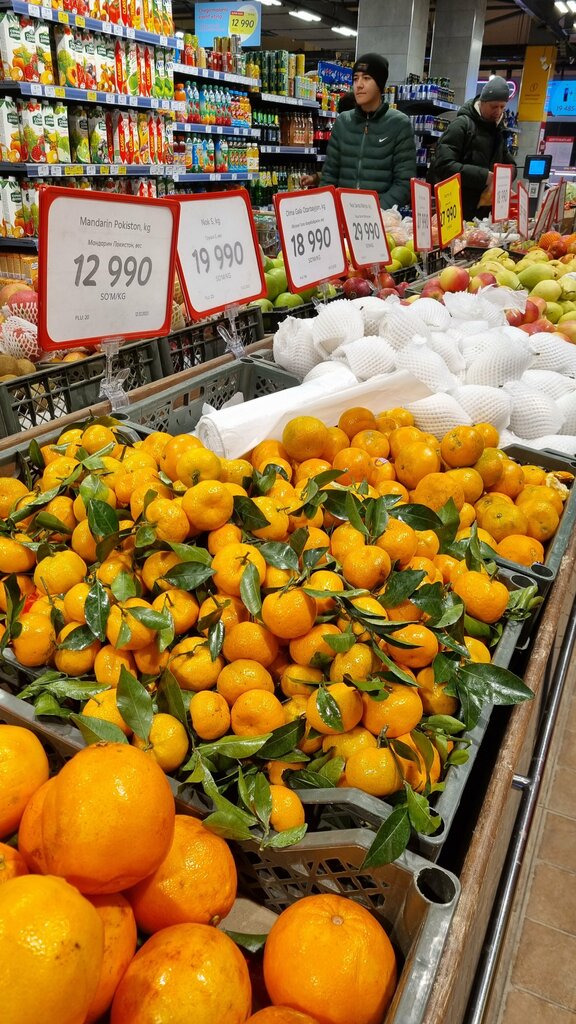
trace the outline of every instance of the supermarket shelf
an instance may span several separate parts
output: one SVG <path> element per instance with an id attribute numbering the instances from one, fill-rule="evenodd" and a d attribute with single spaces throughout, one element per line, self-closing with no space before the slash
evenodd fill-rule
<path id="1" fill-rule="evenodd" d="M 310 155 L 315 156 L 317 153 L 317 149 L 313 147 L 303 146 L 262 145 L 260 148 L 260 153 L 265 154 L 279 154 Z"/>
<path id="2" fill-rule="evenodd" d="M 326 154 L 323 154 L 317 153 L 316 157 L 316 161 L 319 162 L 325 162 L 326 158 Z"/>
<path id="3" fill-rule="evenodd" d="M 200 68 L 179 63 L 173 64 L 174 75 L 179 77 L 186 75 L 193 78 L 221 81 L 226 83 L 242 85 L 248 88 L 260 87 L 260 79 L 236 74 L 228 72 L 216 71 L 206 68 Z"/>
<path id="4" fill-rule="evenodd" d="M 108 22 L 104 22 L 90 17 L 86 17 L 67 12 L 54 10 L 46 6 L 39 6 L 16 0 L 12 0 L 11 6 L 15 13 L 61 24 L 75 26 L 79 28 L 86 28 L 96 32 L 109 34 L 128 39 L 134 39 L 141 42 L 182 50 L 184 45 L 181 38 L 152 33 L 145 30 L 126 27 Z"/>
<path id="5" fill-rule="evenodd" d="M 435 129 L 426 129 L 422 130 L 416 131 L 414 133 L 415 136 L 420 137 L 428 136 L 438 138 L 444 133 L 440 131 Z"/>
<path id="6" fill-rule="evenodd" d="M 319 105 L 317 101 L 305 100 L 298 98 L 266 93 L 260 93 L 257 98 L 263 102 L 276 103 L 292 106 L 301 107 L 312 109 L 317 111 L 319 109 Z"/>
<path id="7" fill-rule="evenodd" d="M 260 129 L 247 128 L 231 126 L 207 125 L 198 123 L 180 122 L 175 122 L 174 127 L 174 131 L 179 132 L 187 132 L 197 134 L 210 134 L 259 138 L 260 136 Z"/>
<path id="8" fill-rule="evenodd" d="M 460 105 L 446 101 L 422 99 L 416 100 L 399 99 L 397 102 L 398 109 L 420 110 L 424 111 L 445 110 L 456 111 L 460 109 Z"/>
<path id="9" fill-rule="evenodd" d="M 172 165 L 157 164 L 149 165 L 104 164 L 106 165 L 64 163 L 52 164 L 18 163 L 0 163 L 0 173 L 24 173 L 30 178 L 91 176 L 124 176 L 147 177 L 163 176 L 169 173 Z"/>
<path id="10" fill-rule="evenodd" d="M 173 175 L 174 182 L 179 183 L 195 183 L 225 181 L 243 181 L 256 180 L 259 176 L 258 172 L 226 172 L 204 173 L 179 173 L 175 171 Z"/>
<path id="11" fill-rule="evenodd" d="M 29 250 L 36 251 L 38 247 L 38 238 L 22 238 L 0 237 L 0 250 Z"/>
<path id="12" fill-rule="evenodd" d="M 320 109 L 315 112 L 316 116 L 333 119 L 337 116 L 337 111 L 329 111 Z"/>
<path id="13" fill-rule="evenodd" d="M 179 101 L 147 97 L 135 96 L 51 85 L 43 85 L 36 83 L 2 81 L 0 85 L 0 91 L 18 92 L 26 96 L 34 96 L 60 99 L 117 106 L 126 106 L 141 109 L 152 109 L 181 112 L 185 110 L 186 105 L 184 101 Z"/>

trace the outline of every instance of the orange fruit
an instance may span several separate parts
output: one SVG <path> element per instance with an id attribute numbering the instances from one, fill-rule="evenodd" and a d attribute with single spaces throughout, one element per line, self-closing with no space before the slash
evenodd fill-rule
<path id="1" fill-rule="evenodd" d="M 342 471 L 337 479 L 337 483 L 343 485 L 349 485 L 355 482 L 359 483 L 368 478 L 372 467 L 370 457 L 365 451 L 359 448 L 351 447 L 340 450 L 335 456 L 333 462 L 333 469 Z"/>
<path id="2" fill-rule="evenodd" d="M 327 431 L 327 439 L 321 454 L 321 458 L 325 459 L 331 463 L 339 450 L 349 447 L 350 440 L 347 434 L 338 427 L 329 427 Z"/>
<path id="3" fill-rule="evenodd" d="M 221 694 L 208 690 L 204 690 L 194 694 L 189 702 L 189 710 L 193 729 L 202 740 L 215 740 L 226 734 L 230 727 L 230 712 L 227 702 Z"/>
<path id="4" fill-rule="evenodd" d="M 225 664 L 224 658 L 220 655 L 212 660 L 207 640 L 203 637 L 186 637 L 173 647 L 169 663 L 170 669 L 182 689 L 198 691 L 211 688 L 215 685 L 219 675 Z"/>
<path id="5" fill-rule="evenodd" d="M 42 810 L 43 849 L 48 871 L 63 876 L 83 892 L 92 894 L 116 892 L 135 884 L 156 869 L 170 847 L 174 825 L 174 799 L 166 776 L 152 758 L 129 744 L 88 745 L 65 764 L 47 791 Z"/>
<path id="6" fill-rule="evenodd" d="M 559 516 L 552 503 L 546 500 L 535 499 L 524 502 L 520 507 L 527 523 L 526 534 L 540 542 L 546 542 L 553 537 L 559 525 Z"/>
<path id="7" fill-rule="evenodd" d="M 358 724 L 363 714 L 362 696 L 356 688 L 343 682 L 328 684 L 324 691 L 337 706 L 341 722 L 341 727 L 331 725 L 322 718 L 318 701 L 319 689 L 309 697 L 306 708 L 306 715 L 309 726 L 323 735 L 336 735 L 348 731 Z"/>
<path id="8" fill-rule="evenodd" d="M 367 747 L 353 753 L 346 762 L 345 781 L 347 786 L 359 789 L 371 795 L 379 797 L 385 797 L 402 789 L 403 780 L 394 757 L 389 748 L 385 747 L 377 748 Z"/>
<path id="9" fill-rule="evenodd" d="M 34 572 L 34 582 L 38 591 L 43 594 L 64 594 L 76 584 L 84 581 L 87 573 L 87 566 L 85 561 L 73 551 L 58 551 L 53 555 L 48 555 L 39 562 Z"/>
<path id="10" fill-rule="evenodd" d="M 414 623 L 398 629 L 387 636 L 387 649 L 389 654 L 398 664 L 412 668 L 421 668 L 431 663 L 438 652 L 438 641 L 434 633 L 427 627 L 419 623 Z M 409 648 L 396 646 L 392 643 L 394 638 L 414 646 Z"/>
<path id="11" fill-rule="evenodd" d="M 348 584 L 356 588 L 363 588 L 371 590 L 383 583 L 389 575 L 391 570 L 391 560 L 385 549 L 378 545 L 364 545 L 350 550 L 342 559 L 342 572 Z"/>
<path id="12" fill-rule="evenodd" d="M 168 665 L 170 660 L 170 650 L 167 649 L 160 653 L 156 639 L 152 643 L 134 652 L 134 660 L 136 668 L 135 675 L 138 676 L 138 672 L 150 676 L 157 676 L 161 674 Z"/>
<path id="13" fill-rule="evenodd" d="M 262 463 L 263 460 L 274 461 L 274 457 L 278 457 L 284 460 L 288 458 L 288 454 L 281 442 L 273 439 L 268 439 L 256 445 L 251 453 L 250 460 L 253 466 Z"/>
<path id="14" fill-rule="evenodd" d="M 411 412 L 404 407 L 392 407 L 394 408 L 385 411 L 385 412 L 377 415 L 382 416 L 388 416 L 392 418 L 397 422 L 399 426 L 413 426 L 415 421 L 414 416 Z"/>
<path id="15" fill-rule="evenodd" d="M 193 529 L 200 532 L 216 530 L 225 527 L 232 515 L 234 505 L 233 496 L 223 483 L 211 479 L 202 481 L 187 489 L 182 499 L 182 509 Z"/>
<path id="16" fill-rule="evenodd" d="M 393 463 L 386 458 L 372 458 L 372 464 L 368 479 L 369 483 L 376 487 L 380 484 L 396 480 L 396 475 Z"/>
<path id="17" fill-rule="evenodd" d="M 266 691 L 272 694 L 274 690 L 274 684 L 271 674 L 260 662 L 245 658 L 238 658 L 222 668 L 217 678 L 217 691 L 226 701 L 230 708 L 242 694 L 253 690 Z"/>
<path id="18" fill-rule="evenodd" d="M 270 789 L 272 808 L 270 819 L 270 824 L 275 831 L 280 832 L 300 826 L 305 823 L 305 814 L 303 805 L 297 794 L 283 785 L 271 784 Z"/>
<path id="19" fill-rule="evenodd" d="M 473 505 L 467 502 L 465 502 L 459 512 L 459 523 L 461 528 L 466 528 L 471 526 L 474 522 L 476 518 L 476 511 Z"/>
<path id="20" fill-rule="evenodd" d="M 362 407 L 353 407 L 344 411 L 341 415 L 338 422 L 338 428 L 344 432 L 347 436 L 350 439 L 360 431 L 377 429 L 376 421 L 374 415 L 369 409 Z"/>
<path id="21" fill-rule="evenodd" d="M 400 683 L 393 682 L 386 685 L 388 696 L 386 700 L 380 701 L 375 700 L 367 694 L 362 694 L 363 706 L 362 724 L 374 735 L 378 737 L 385 728 L 387 738 L 398 736 L 403 733 L 411 731 L 420 721 L 423 714 L 422 703 L 417 687 L 413 687 Z"/>
<path id="22" fill-rule="evenodd" d="M 265 583 L 266 563 L 259 550 L 252 545 L 241 543 L 233 543 L 223 548 L 214 555 L 212 562 L 212 568 L 214 572 L 213 581 L 218 591 L 238 597 L 240 596 L 240 585 L 243 573 L 249 560 L 256 566 L 261 584 Z"/>
<path id="23" fill-rule="evenodd" d="M 420 479 L 413 492 L 412 499 L 414 503 L 424 505 L 436 511 L 443 507 L 451 497 L 459 511 L 462 507 L 465 500 L 465 492 L 461 481 L 451 477 L 449 473 L 431 472 Z"/>
<path id="24" fill-rule="evenodd" d="M 511 561 L 516 562 L 525 566 L 529 566 L 535 563 L 543 563 L 545 557 L 544 548 L 541 542 L 532 537 L 528 537 L 521 535 L 510 534 L 498 543 L 496 550 L 501 557 Z"/>
<path id="25" fill-rule="evenodd" d="M 62 629 L 57 638 L 58 646 L 54 654 L 54 664 L 60 672 L 73 676 L 84 675 L 93 669 L 96 655 L 100 648 L 100 641 L 95 639 L 91 644 L 81 650 L 70 650 L 61 646 L 64 642 L 67 636 L 83 624 L 79 622 L 69 622 Z"/>
<path id="26" fill-rule="evenodd" d="M 499 432 L 491 423 L 486 422 L 474 423 L 474 429 L 482 436 L 485 447 L 497 448 L 499 444 Z"/>
<path id="27" fill-rule="evenodd" d="M 502 468 L 501 473 L 495 484 L 486 489 L 491 492 L 497 491 L 514 499 L 520 492 L 524 485 L 524 474 L 521 466 L 509 459 L 505 458 L 502 463 Z"/>
<path id="28" fill-rule="evenodd" d="M 377 741 L 374 735 L 367 729 L 360 725 L 354 727 L 347 732 L 334 736 L 326 736 L 322 741 L 322 750 L 326 753 L 331 752 L 336 756 L 342 757 L 346 762 L 356 751 L 367 748 L 375 748 L 377 745 Z"/>
<path id="29" fill-rule="evenodd" d="M 134 522 L 144 513 L 144 506 L 150 495 L 154 495 L 154 500 L 161 498 L 167 500 L 171 498 L 171 493 L 168 487 L 158 480 L 149 478 L 142 480 L 142 476 L 145 475 L 146 470 L 135 470 L 134 474 L 139 481 L 132 491 L 129 504 L 131 517 Z"/>
<path id="30" fill-rule="evenodd" d="M 515 500 L 516 504 L 521 507 L 528 502 L 544 500 L 553 505 L 558 515 L 561 516 L 563 511 L 563 502 L 560 493 L 553 487 L 529 484 L 525 483 L 524 487 Z"/>
<path id="31" fill-rule="evenodd" d="M 285 724 L 284 711 L 281 703 L 275 695 L 263 689 L 250 689 L 238 696 L 231 708 L 231 729 L 234 734 L 240 736 L 257 736 L 272 732 Z"/>
<path id="32" fill-rule="evenodd" d="M 185 923 L 162 929 L 146 941 L 129 965 L 115 993 L 110 1018 L 111 1024 L 157 1024 L 161 1021 L 179 1024 L 192 1020 L 197 1024 L 225 1024 L 244 1024 L 251 1011 L 251 984 L 245 959 L 237 946 L 223 931 L 203 924 Z"/>
<path id="33" fill-rule="evenodd" d="M 371 648 L 365 643 L 355 643 L 347 652 L 337 653 L 331 664 L 329 673 L 331 682 L 340 683 L 348 681 L 364 681 L 371 675 L 373 670 L 374 660 Z"/>
<path id="34" fill-rule="evenodd" d="M 485 446 L 482 434 L 473 427 L 469 426 L 458 426 L 447 432 L 441 440 L 440 449 L 442 458 L 447 465 L 452 468 L 473 466 L 481 456 Z"/>
<path id="35" fill-rule="evenodd" d="M 317 1019 L 285 1006 L 269 1006 L 257 1012 L 249 1017 L 246 1024 L 319 1024 Z"/>
<path id="36" fill-rule="evenodd" d="M 215 453 L 202 447 L 185 451 L 178 459 L 176 463 L 177 479 L 189 488 L 203 481 L 220 480 L 222 469 L 221 461 Z"/>
<path id="37" fill-rule="evenodd" d="M 477 519 L 481 529 L 487 531 L 497 544 L 510 534 L 526 534 L 528 529 L 528 520 L 522 509 L 514 505 L 503 502 L 495 502 L 484 511 L 477 513 Z"/>
<path id="38" fill-rule="evenodd" d="M 312 458 L 321 458 L 325 446 L 328 440 L 328 429 L 322 421 L 312 416 L 297 416 L 289 421 L 284 428 L 282 438 L 282 443 L 289 458 L 299 462 Z"/>
<path id="39" fill-rule="evenodd" d="M 392 563 L 398 562 L 400 567 L 405 566 L 416 553 L 417 541 L 416 533 L 412 527 L 391 516 L 383 533 L 376 539 L 375 544 L 387 552 Z"/>
<path id="40" fill-rule="evenodd" d="M 11 644 L 15 657 L 20 664 L 29 667 L 45 666 L 50 660 L 54 652 L 56 644 L 56 636 L 49 615 L 32 610 L 26 613 L 22 613 L 19 619 L 21 630 L 18 636 L 12 637 Z M 37 601 L 32 609 L 36 607 Z"/>
<path id="41" fill-rule="evenodd" d="M 441 771 L 441 763 L 438 751 L 433 745 L 433 760 L 428 773 L 424 759 L 412 736 L 408 733 L 401 735 L 397 739 L 411 748 L 417 758 L 417 763 L 410 759 L 399 756 L 399 760 L 405 781 L 417 792 L 422 792 L 428 782 L 432 785 L 438 781 Z M 438 709 L 434 714 L 449 714 L 448 710 L 441 713 Z M 446 701 L 455 699 L 445 697 Z"/>
<path id="42" fill-rule="evenodd" d="M 132 732 L 131 728 L 125 722 L 118 707 L 116 688 L 102 691 L 96 694 L 86 702 L 81 712 L 83 716 L 94 718 L 112 723 L 118 727 L 125 735 L 130 736 Z"/>
<path id="43" fill-rule="evenodd" d="M 40 741 L 34 733 L 23 727 L 4 724 L 0 724 L 0 839 L 4 839 L 17 829 L 27 804 L 35 792 L 47 781 L 49 773 L 48 759 Z"/>
<path id="44" fill-rule="evenodd" d="M 491 663 L 491 657 L 490 652 L 486 645 L 476 638 L 464 636 L 464 643 L 469 653 L 470 661 L 478 663 Z"/>
<path id="45" fill-rule="evenodd" d="M 337 561 L 341 562 L 345 555 L 354 548 L 363 547 L 366 543 L 366 537 L 350 523 L 344 523 L 336 527 L 331 534 L 330 545 L 330 549 L 332 554 Z"/>
<path id="46" fill-rule="evenodd" d="M 265 626 L 277 637 L 290 640 L 309 632 L 315 622 L 317 610 L 316 601 L 302 590 L 298 588 L 282 591 L 277 591 L 266 596 L 262 604 L 261 615 Z"/>
<path id="47" fill-rule="evenodd" d="M 22 854 L 15 848 L 5 843 L 0 842 L 0 886 L 10 880 L 14 878 L 20 877 L 29 873 L 26 862 Z"/>
<path id="48" fill-rule="evenodd" d="M 85 1024 L 94 1024 L 99 1021 L 110 1005 L 117 987 L 136 950 L 137 938 L 137 930 L 133 912 L 127 899 L 122 894 L 109 894 L 105 895 L 95 895 L 87 898 L 97 912 L 102 922 L 104 930 L 104 950 L 98 987 L 85 1018 Z"/>
<path id="49" fill-rule="evenodd" d="M 101 424 L 94 423 L 83 430 L 80 440 L 81 445 L 90 455 L 111 444 L 116 445 L 116 439 L 115 435 L 111 429 Z"/>
<path id="50" fill-rule="evenodd" d="M 407 564 L 407 568 L 424 571 L 426 575 L 422 583 L 429 583 L 442 582 L 442 574 L 437 568 L 432 560 L 424 556 L 419 556 L 415 555 Z"/>
<path id="51" fill-rule="evenodd" d="M 479 472 L 473 467 L 462 467 L 448 470 L 444 475 L 447 479 L 455 481 L 462 489 L 464 496 L 464 501 L 472 505 L 482 496 L 484 489 L 484 482 Z M 457 503 L 457 507 L 460 512 L 462 506 Z"/>
<path id="52" fill-rule="evenodd" d="M 378 1024 L 383 1020 L 396 985 L 396 961 L 393 948 L 383 928 L 369 911 L 351 899 L 327 893 L 300 898 L 281 913 L 269 933 L 264 952 L 264 981 L 273 1003 L 290 1006 L 315 1017 L 324 1024 Z"/>
<path id="53" fill-rule="evenodd" d="M 485 623 L 494 623 L 500 619 L 508 604 L 509 594 L 505 585 L 496 580 L 491 580 L 485 573 L 475 572 L 463 572 L 452 584 L 453 591 L 462 599 L 467 613 Z"/>
<path id="54" fill-rule="evenodd" d="M 351 446 L 361 449 L 369 454 L 373 458 L 387 458 L 390 451 L 390 445 L 387 436 L 378 430 L 369 429 L 365 429 L 354 435 L 351 440 Z"/>
<path id="55" fill-rule="evenodd" d="M 32 593 L 35 589 L 33 581 L 29 577 L 22 574 L 16 574 L 16 580 L 21 597 Z M 0 580 L 0 611 L 7 612 L 7 596 L 4 584 L 4 580 Z"/>
<path id="56" fill-rule="evenodd" d="M 307 586 L 310 590 L 327 592 L 325 594 L 336 594 L 341 592 L 345 589 L 343 580 L 338 574 L 332 571 L 322 570 L 317 570 L 308 578 Z M 319 615 L 326 615 L 335 609 L 337 604 L 335 599 L 327 596 L 326 598 L 315 597 L 316 610 Z"/>
<path id="57" fill-rule="evenodd" d="M 163 497 L 156 497 L 147 507 L 145 513 L 145 520 L 155 529 L 157 539 L 169 543 L 182 543 L 188 536 L 190 529 L 189 519 L 178 501 Z"/>
<path id="58" fill-rule="evenodd" d="M 207 540 L 207 546 L 211 555 L 215 555 L 221 549 L 231 543 L 237 543 L 241 541 L 241 531 L 238 527 L 231 523 L 227 523 L 217 529 L 212 529 L 209 533 Z"/>
<path id="59" fill-rule="evenodd" d="M 383 496 L 389 494 L 397 495 L 398 499 L 397 504 L 407 503 L 409 500 L 409 493 L 406 487 L 398 481 L 394 479 L 385 480 L 376 484 L 376 489 L 379 496 Z"/>
<path id="60" fill-rule="evenodd" d="M 313 668 L 309 666 L 303 666 L 293 663 L 288 663 L 283 669 L 280 678 L 280 687 L 284 696 L 291 697 L 300 695 L 307 697 L 313 692 L 314 686 L 323 681 L 324 676 L 321 670 Z"/>
<path id="61" fill-rule="evenodd" d="M 129 651 L 119 651 L 110 645 L 105 645 L 100 648 L 95 657 L 93 669 L 97 682 L 113 687 L 117 686 L 119 681 L 122 665 L 132 674 L 136 676 L 137 672 L 133 656 Z"/>
<path id="62" fill-rule="evenodd" d="M 295 484 L 302 484 L 311 478 L 327 471 L 332 468 L 331 462 L 324 459 L 307 459 L 298 464 L 294 474 L 295 478 Z"/>
<path id="63" fill-rule="evenodd" d="M 436 533 L 431 530 L 416 531 L 417 546 L 416 551 L 416 557 L 427 557 L 432 560 L 438 554 L 440 546 L 440 542 Z"/>
<path id="64" fill-rule="evenodd" d="M 426 442 L 420 441 L 414 441 L 403 446 L 395 459 L 395 470 L 398 481 L 413 490 L 421 480 L 430 473 L 437 473 L 440 469 L 440 457 L 434 448 Z M 403 428 L 407 430 L 413 428 Z"/>
<path id="65" fill-rule="evenodd" d="M 196 818 L 182 814 L 175 817 L 172 843 L 166 855 L 155 871 L 126 892 L 138 925 L 145 933 L 153 933 L 176 924 L 195 923 L 215 925 L 229 913 L 236 897 L 237 875 L 233 857 L 227 844 L 223 839 L 211 832 Z"/>
<path id="66" fill-rule="evenodd" d="M 199 616 L 199 608 L 198 603 L 194 595 L 182 589 L 174 588 L 160 593 L 152 603 L 152 608 L 161 612 L 165 610 L 171 614 L 174 625 L 174 631 L 176 635 L 188 632 L 195 624 Z"/>
<path id="67" fill-rule="evenodd" d="M 135 734 L 132 738 L 132 743 L 152 757 L 165 773 L 172 772 L 179 768 L 186 758 L 189 746 L 189 739 L 188 734 L 183 724 L 171 714 L 159 712 L 153 715 L 148 741 Z"/>
<path id="68" fill-rule="evenodd" d="M 226 632 L 240 621 L 247 621 L 249 613 L 239 598 L 223 593 L 215 593 L 204 600 L 199 610 L 198 621 L 211 617 L 216 621 L 222 621 Z M 202 635 L 207 636 L 210 628 L 210 624 L 202 626 L 199 631 Z M 220 613 L 218 618 L 216 613 Z"/>
<path id="69" fill-rule="evenodd" d="M 545 486 L 546 480 L 546 472 L 542 467 L 529 464 L 523 464 L 522 468 L 524 474 L 525 486 Z"/>
<path id="70" fill-rule="evenodd" d="M 0 887 L 0 960 L 2 964 L 2 1017 L 4 1021 L 16 1024 L 35 1021 L 53 1024 L 77 1024 L 84 1021 L 98 987 L 104 951 L 104 927 L 96 910 L 75 888 L 62 878 L 29 874 L 12 880 Z"/>
<path id="71" fill-rule="evenodd" d="M 391 431 L 388 435 L 391 456 L 395 460 L 405 446 L 414 442 L 422 441 L 422 432 L 412 424 L 406 424 L 398 427 Z"/>
<path id="72" fill-rule="evenodd" d="M 42 822 L 42 810 L 47 791 L 54 781 L 55 775 L 40 786 L 28 801 L 18 827 L 18 849 L 23 857 L 30 872 L 44 874 L 48 873 L 43 851 Z"/>
<path id="73" fill-rule="evenodd" d="M 316 657 L 323 657 L 331 661 L 335 656 L 335 652 L 324 639 L 327 636 L 338 636 L 342 633 L 337 626 L 328 623 L 313 626 L 307 634 L 290 641 L 289 648 L 291 660 L 302 666 L 310 666 Z"/>
<path id="74" fill-rule="evenodd" d="M 444 584 L 450 582 L 452 572 L 459 564 L 460 560 L 452 556 L 444 554 L 437 554 L 433 560 L 434 564 L 442 574 Z"/>
<path id="75" fill-rule="evenodd" d="M 4 520 L 8 518 L 11 511 L 18 500 L 29 493 L 28 487 L 21 481 L 14 477 L 2 476 L 0 479 L 0 517 Z"/>
<path id="76" fill-rule="evenodd" d="M 275 659 L 278 653 L 278 641 L 275 635 L 259 623 L 246 621 L 241 622 L 234 626 L 226 633 L 223 645 L 223 654 L 227 661 L 232 662 L 238 659 L 250 658 L 267 668 Z"/>
<path id="77" fill-rule="evenodd" d="M 454 715 L 458 709 L 459 703 L 457 699 L 445 693 L 446 683 L 437 682 L 434 675 L 434 671 L 430 666 L 418 672 L 417 679 L 420 697 L 424 714 L 429 715 L 437 714 L 446 715 Z M 407 759 L 403 763 L 403 769 L 406 780 L 413 784 L 408 777 L 405 767 Z M 404 735 L 397 738 L 404 740 Z M 415 764 L 413 769 L 418 770 Z"/>
<path id="78" fill-rule="evenodd" d="M 487 446 L 483 451 L 473 468 L 478 472 L 482 479 L 485 487 L 490 487 L 496 485 L 502 474 L 502 469 L 505 457 L 501 451 L 492 446 Z"/>
<path id="79" fill-rule="evenodd" d="M 132 609 L 141 608 L 151 610 L 152 606 L 143 599 L 134 597 L 111 607 L 106 624 L 106 636 L 109 643 L 118 650 L 127 651 L 136 651 L 148 646 L 155 640 L 155 631 L 142 623 L 131 613 Z M 125 631 L 125 637 L 121 636 Z"/>

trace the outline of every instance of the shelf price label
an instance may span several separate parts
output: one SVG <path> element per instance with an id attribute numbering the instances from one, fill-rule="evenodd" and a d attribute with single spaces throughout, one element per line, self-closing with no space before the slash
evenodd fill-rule
<path id="1" fill-rule="evenodd" d="M 414 241 L 415 251 L 426 252 L 433 250 L 432 233 L 432 185 L 413 177 L 410 183 L 411 189 Z"/>
<path id="2" fill-rule="evenodd" d="M 492 217 L 493 223 L 498 223 L 509 219 L 510 205 L 510 200 L 512 181 L 512 166 L 504 164 L 494 164 L 493 171 L 494 176 L 493 181 Z"/>
<path id="3" fill-rule="evenodd" d="M 529 238 L 529 198 L 528 191 L 523 183 L 518 183 L 518 231 L 521 237 L 525 239 Z"/>
<path id="4" fill-rule="evenodd" d="M 352 263 L 357 269 L 390 263 L 390 254 L 377 192 L 346 189 L 337 189 L 337 195 L 341 218 L 348 242 Z"/>
<path id="5" fill-rule="evenodd" d="M 178 204 L 180 209 L 180 223 L 177 246 L 178 270 L 189 316 L 198 319 L 236 305 L 243 305 L 266 295 L 266 284 L 262 265 L 259 255 L 258 238 L 249 199 L 245 191 L 171 196 L 167 202 Z"/>
<path id="6" fill-rule="evenodd" d="M 332 186 L 321 188 L 273 195 L 288 281 L 293 292 L 312 287 L 322 282 L 342 277 L 346 274 L 346 257 L 339 222 L 336 192 Z"/>
<path id="7" fill-rule="evenodd" d="M 258 14 L 255 8 L 249 9 L 230 11 L 228 27 L 228 35 L 238 35 L 242 38 L 251 36 L 254 32 L 258 24 Z"/>
<path id="8" fill-rule="evenodd" d="M 51 186 L 40 194 L 39 266 L 39 344 L 47 352 L 59 348 L 94 344 L 109 338 L 141 338 L 167 335 L 170 330 L 179 212 L 177 205 L 162 201 L 108 193 L 86 192 Z"/>
<path id="9" fill-rule="evenodd" d="M 456 174 L 434 186 L 440 244 L 443 249 L 452 241 L 463 233 L 463 223 L 460 174 Z"/>

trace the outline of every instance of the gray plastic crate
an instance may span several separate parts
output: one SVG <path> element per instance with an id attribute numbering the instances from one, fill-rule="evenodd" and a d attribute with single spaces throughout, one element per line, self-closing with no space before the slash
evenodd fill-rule
<path id="1" fill-rule="evenodd" d="M 361 866 L 375 834 L 366 828 L 345 831 L 308 834 L 301 843 L 286 849 L 259 849 L 254 842 L 234 844 L 241 891 L 257 902 L 278 913 L 304 896 L 321 893 L 338 894 L 352 899 L 370 910 L 385 928 L 395 948 L 399 968 L 397 989 L 382 1024 L 418 1024 L 422 1021 L 439 965 L 445 941 L 460 894 L 459 880 L 450 872 L 408 851 L 392 864 L 375 869 L 362 869 Z"/>
<path id="2" fill-rule="evenodd" d="M 218 330 L 219 325 L 229 330 L 229 320 L 224 314 L 212 319 L 201 321 L 171 333 L 167 338 L 158 339 L 165 375 L 170 375 L 201 364 L 226 354 L 227 350 L 226 345 Z M 246 346 L 263 339 L 265 335 L 261 309 L 257 306 L 244 308 L 237 314 L 236 325 L 241 341 Z"/>

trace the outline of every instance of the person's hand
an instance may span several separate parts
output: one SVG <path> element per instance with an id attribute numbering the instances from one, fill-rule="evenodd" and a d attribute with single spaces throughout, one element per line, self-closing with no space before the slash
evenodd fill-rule
<path id="1" fill-rule="evenodd" d="M 301 187 L 306 189 L 318 187 L 320 180 L 320 176 L 316 173 L 311 174 L 305 174 L 301 176 L 300 183 Z"/>

